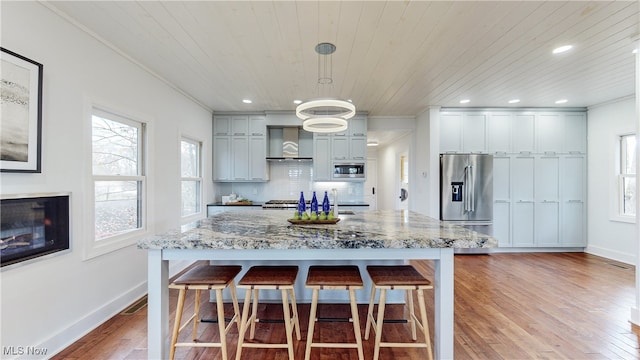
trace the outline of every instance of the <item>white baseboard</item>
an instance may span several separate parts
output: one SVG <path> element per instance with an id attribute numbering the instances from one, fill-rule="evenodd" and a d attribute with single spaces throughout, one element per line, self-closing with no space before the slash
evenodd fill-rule
<path id="1" fill-rule="evenodd" d="M 47 359 L 60 352 L 121 311 L 146 294 L 147 294 L 147 282 L 145 281 L 132 288 L 94 311 L 88 314 L 74 323 L 53 335 L 35 347 L 47 349 L 47 354 L 43 357 L 39 357 L 39 359 Z M 37 359 L 33 357 L 20 357 L 20 359 Z"/>
<path id="2" fill-rule="evenodd" d="M 630 254 L 612 250 L 600 247 L 589 245 L 585 250 L 585 252 L 591 254 L 603 257 L 635 266 L 637 262 L 637 259 L 635 255 Z"/>

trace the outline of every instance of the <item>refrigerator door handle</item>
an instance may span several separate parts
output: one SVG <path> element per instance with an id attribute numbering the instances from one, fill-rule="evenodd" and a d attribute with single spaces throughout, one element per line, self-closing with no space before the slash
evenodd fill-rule
<path id="1" fill-rule="evenodd" d="M 469 199 L 468 206 L 469 207 L 468 211 L 471 212 L 475 211 L 475 181 L 473 169 L 472 165 L 468 166 L 468 184 L 467 188 L 469 193 L 468 198 Z"/>
<path id="2" fill-rule="evenodd" d="M 473 194 L 472 190 L 473 185 L 472 168 L 471 166 L 465 166 L 464 171 L 464 184 L 465 182 L 464 191 L 464 196 L 463 200 L 464 204 L 464 213 L 468 213 L 473 211 Z"/>

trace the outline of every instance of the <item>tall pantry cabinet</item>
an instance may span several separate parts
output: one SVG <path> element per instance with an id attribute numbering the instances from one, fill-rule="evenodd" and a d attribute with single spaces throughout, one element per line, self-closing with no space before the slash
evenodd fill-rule
<path id="1" fill-rule="evenodd" d="M 443 110 L 440 119 L 440 153 L 465 152 L 488 153 L 494 155 L 494 206 L 493 235 L 499 242 L 499 247 L 530 248 L 568 247 L 586 247 L 586 168 L 587 128 L 585 111 L 545 111 L 541 110 L 529 111 L 517 110 L 513 111 Z"/>

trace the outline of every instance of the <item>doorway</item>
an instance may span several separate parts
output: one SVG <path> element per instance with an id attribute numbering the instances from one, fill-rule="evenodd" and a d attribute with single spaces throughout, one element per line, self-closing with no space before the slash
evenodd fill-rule
<path id="1" fill-rule="evenodd" d="M 397 185 L 396 187 L 397 191 L 396 210 L 409 210 L 408 202 L 409 204 L 408 196 L 409 198 L 408 188 L 409 190 L 409 156 L 408 152 L 402 152 L 397 157 L 398 161 L 397 172 Z"/>

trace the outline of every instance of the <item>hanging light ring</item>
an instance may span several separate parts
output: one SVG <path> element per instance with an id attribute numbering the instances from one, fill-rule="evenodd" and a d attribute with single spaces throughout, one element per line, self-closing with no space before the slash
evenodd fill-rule
<path id="1" fill-rule="evenodd" d="M 323 117 L 320 116 L 316 117 L 310 118 L 303 121 L 303 130 L 311 132 L 328 133 L 332 133 L 339 132 L 347 130 L 348 126 L 347 120 L 342 118 L 332 117 Z"/>
<path id="2" fill-rule="evenodd" d="M 335 99 L 326 98 L 324 99 L 315 99 L 302 103 L 296 107 L 296 116 L 301 119 L 304 120 L 316 117 L 322 114 L 330 115 L 330 117 L 340 118 L 346 120 L 352 118 L 356 113 L 355 105 L 347 101 Z"/>

